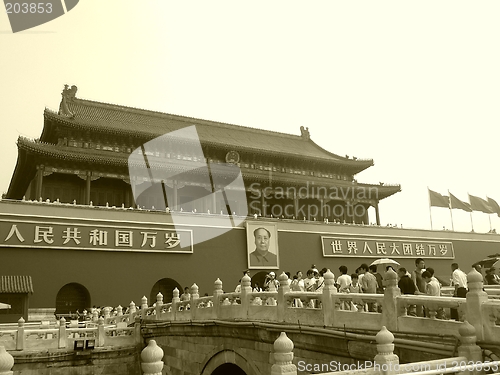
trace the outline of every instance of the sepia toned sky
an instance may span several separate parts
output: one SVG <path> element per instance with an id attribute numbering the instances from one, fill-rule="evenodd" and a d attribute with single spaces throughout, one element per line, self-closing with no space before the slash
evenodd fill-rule
<path id="1" fill-rule="evenodd" d="M 300 135 L 300 126 L 308 127 L 313 140 L 332 153 L 374 159 L 375 165 L 355 177 L 360 183 L 401 183 L 403 192 L 380 202 L 381 222 L 430 229 L 427 187 L 444 195 L 449 190 L 460 199 L 467 201 L 467 193 L 500 201 L 499 155 L 500 97 L 500 2 L 496 1 L 320 1 L 175 1 L 83 0 L 67 14 L 39 27 L 13 34 L 5 12 L 0 12 L 0 127 L 3 157 L 0 166 L 0 192 L 6 192 L 17 160 L 16 140 L 20 136 L 38 138 L 42 132 L 44 107 L 58 110 L 63 84 L 78 85 L 77 97 L 99 101 Z M 433 229 L 451 228 L 450 210 L 432 207 Z M 455 230 L 471 231 L 471 214 L 453 209 Z M 476 233 L 490 230 L 489 215 L 474 211 L 472 218 Z M 491 224 L 500 233 L 500 218 L 491 214 Z"/>

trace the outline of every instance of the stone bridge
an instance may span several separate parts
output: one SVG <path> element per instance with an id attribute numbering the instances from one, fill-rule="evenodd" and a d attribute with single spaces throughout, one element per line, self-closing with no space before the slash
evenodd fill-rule
<path id="1" fill-rule="evenodd" d="M 340 365 L 370 362 L 377 353 L 374 343 L 376 333 L 384 326 L 395 334 L 396 353 L 401 363 L 410 363 L 454 357 L 457 353 L 459 330 L 465 319 L 469 322 L 479 343 L 485 350 L 492 349 L 493 359 L 500 353 L 500 301 L 488 297 L 497 295 L 498 290 L 483 291 L 482 276 L 475 269 L 468 274 L 469 292 L 465 298 L 416 296 L 401 295 L 394 271 L 385 273 L 385 294 L 338 294 L 334 284 L 333 275 L 329 272 L 325 274 L 325 287 L 322 293 L 290 291 L 288 277 L 283 274 L 279 277 L 280 287 L 278 291 L 252 292 L 248 275 L 242 279 L 241 292 L 223 293 L 221 280 L 215 281 L 213 296 L 199 297 L 196 283 L 191 289 L 191 301 L 179 301 L 179 291 L 175 290 L 172 302 L 164 303 L 160 294 L 151 308 L 144 298 L 140 311 L 143 337 L 147 340 L 153 339 L 164 349 L 165 374 L 270 374 L 273 363 L 273 344 L 280 332 L 286 332 L 295 345 L 295 364 L 331 363 Z M 441 309 L 458 309 L 461 321 L 436 319 L 436 310 Z M 427 318 L 406 315 L 411 305 L 423 305 L 429 313 Z M 361 308 L 356 311 L 344 306 L 361 305 L 374 302 L 382 306 L 381 312 L 369 312 Z"/>
<path id="2" fill-rule="evenodd" d="M 382 327 L 393 333 L 394 354 L 401 363 L 416 363 L 456 358 L 465 342 L 476 348 L 473 355 L 461 355 L 476 361 L 497 360 L 500 355 L 500 300 L 489 298 L 498 294 L 498 290 L 489 289 L 483 290 L 482 276 L 473 269 L 468 275 L 469 289 L 466 298 L 401 295 L 394 271 L 385 273 L 385 294 L 349 294 L 337 293 L 331 271 L 325 274 L 325 287 L 321 293 L 290 291 L 288 277 L 283 274 L 279 276 L 280 286 L 278 290 L 266 292 L 252 292 L 248 275 L 242 278 L 241 292 L 224 293 L 221 280 L 215 280 L 213 296 L 199 297 L 197 284 L 192 285 L 190 301 L 180 301 L 177 289 L 171 302 L 164 303 L 162 294 L 158 294 L 156 302 L 151 307 L 144 296 L 138 309 L 132 302 L 126 315 L 118 307 L 116 315 L 111 316 L 109 309 L 105 309 L 102 318 L 94 314 L 92 321 L 96 326 L 93 335 L 95 350 L 121 350 L 125 347 L 135 348 L 138 353 L 149 342 L 148 349 L 143 351 L 142 362 L 149 374 L 196 375 L 246 374 L 250 375 L 295 374 L 282 370 L 292 364 L 285 361 L 281 370 L 276 367 L 276 338 L 284 331 L 295 345 L 293 362 L 300 373 L 320 373 L 307 365 L 337 366 L 354 365 L 357 369 L 371 363 L 380 352 L 375 344 Z M 56 349 L 70 350 L 78 339 L 68 339 L 67 331 L 83 340 L 76 330 L 61 327 L 49 338 Z M 22 351 L 14 354 L 17 360 L 26 348 L 43 349 L 43 337 L 35 344 L 26 339 L 27 331 L 23 329 L 6 348 Z M 437 309 L 455 309 L 459 310 L 460 321 L 436 319 Z M 407 315 L 411 305 L 422 305 L 428 310 L 428 318 Z M 381 305 L 381 312 L 369 312 L 363 308 L 351 309 L 353 305 L 361 306 L 372 302 Z M 58 374 L 47 367 L 36 374 Z M 137 367 L 130 366 L 129 375 L 137 374 Z M 164 362 L 163 372 L 157 370 L 161 360 Z M 152 343 L 157 343 L 163 352 L 157 347 L 149 348 Z M 116 373 L 101 369 L 101 374 Z M 28 334 L 32 336 L 41 335 L 39 331 Z M 82 370 L 74 374 L 91 374 Z M 157 354 L 149 356 L 149 349 Z"/>

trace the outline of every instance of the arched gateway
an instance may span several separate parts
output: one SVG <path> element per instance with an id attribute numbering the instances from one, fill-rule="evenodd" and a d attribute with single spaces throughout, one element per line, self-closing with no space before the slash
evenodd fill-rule
<path id="1" fill-rule="evenodd" d="M 235 350 L 225 349 L 213 354 L 205 364 L 200 375 L 259 375 L 261 374 L 257 367 L 252 363 L 244 358 L 242 354 L 239 353 Z"/>
<path id="2" fill-rule="evenodd" d="M 150 300 L 152 304 L 156 301 L 156 297 L 159 292 L 163 295 L 163 299 L 164 303 L 171 303 L 173 296 L 173 291 L 176 287 L 182 295 L 183 290 L 182 286 L 178 282 L 173 279 L 168 278 L 164 278 L 157 281 L 152 288 L 150 294 Z"/>
<path id="3" fill-rule="evenodd" d="M 91 308 L 91 301 L 90 294 L 86 287 L 80 284 L 76 283 L 70 283 L 63 286 L 59 291 L 56 297 L 56 314 L 70 314 L 74 313 L 78 310 L 81 314 L 85 308 L 86 309 Z"/>

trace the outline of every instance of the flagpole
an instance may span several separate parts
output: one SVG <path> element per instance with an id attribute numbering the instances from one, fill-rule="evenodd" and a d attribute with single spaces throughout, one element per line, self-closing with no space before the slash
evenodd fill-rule
<path id="1" fill-rule="evenodd" d="M 427 186 L 428 190 L 428 194 L 429 208 L 430 218 L 431 230 L 433 230 L 432 216 L 431 211 L 431 206 L 430 195 L 430 191 L 428 187 Z"/>
<path id="2" fill-rule="evenodd" d="M 473 221 L 472 216 L 473 208 L 472 210 L 471 197 L 469 193 L 468 192 L 469 202 L 470 206 L 471 204 L 471 209 L 472 211 L 470 213 L 471 222 L 472 232 L 474 232 Z"/>
<path id="3" fill-rule="evenodd" d="M 488 214 L 490 227 L 490 234 L 492 230 L 491 218 L 491 214 Z"/>
<path id="4" fill-rule="evenodd" d="M 451 219 L 452 229 L 454 232 L 454 226 L 452 213 L 452 209 L 451 198 L 450 198 L 449 199 L 449 206 Z M 448 196 L 450 197 L 450 194 L 449 189 L 448 192 Z"/>

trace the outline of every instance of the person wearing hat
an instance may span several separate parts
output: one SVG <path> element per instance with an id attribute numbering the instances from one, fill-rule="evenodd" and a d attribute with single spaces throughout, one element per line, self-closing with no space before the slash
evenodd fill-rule
<path id="1" fill-rule="evenodd" d="M 249 265 L 252 267 L 259 266 L 263 268 L 270 267 L 278 267 L 277 255 L 269 251 L 270 241 L 271 235 L 270 231 L 265 228 L 261 227 L 254 230 L 255 243 L 256 249 L 249 254 Z"/>
<path id="2" fill-rule="evenodd" d="M 276 276 L 274 272 L 270 272 L 266 277 L 264 284 L 264 289 L 265 291 L 269 291 L 271 290 L 271 286 L 274 285 L 274 289 L 277 291 L 279 286 L 279 282 L 276 278 Z"/>

